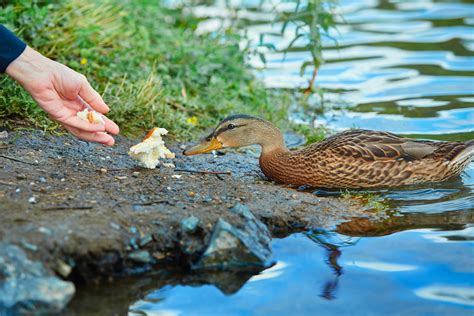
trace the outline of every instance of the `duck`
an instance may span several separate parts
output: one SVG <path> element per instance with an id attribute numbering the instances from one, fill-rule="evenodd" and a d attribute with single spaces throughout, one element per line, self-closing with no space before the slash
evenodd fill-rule
<path id="1" fill-rule="evenodd" d="M 437 141 L 410 139 L 387 132 L 361 129 L 352 129 L 334 135 L 300 149 L 291 151 L 287 148 L 281 131 L 269 121 L 245 114 L 238 114 L 224 118 L 211 133 L 196 145 L 184 150 L 183 154 L 188 156 L 202 154 L 221 149 L 257 145 L 261 147 L 259 162 L 260 167 L 265 176 L 274 182 L 288 185 L 335 189 L 350 189 L 382 187 L 391 187 L 445 181 L 458 176 L 471 161 L 474 155 L 474 140 L 464 142 L 454 141 Z"/>

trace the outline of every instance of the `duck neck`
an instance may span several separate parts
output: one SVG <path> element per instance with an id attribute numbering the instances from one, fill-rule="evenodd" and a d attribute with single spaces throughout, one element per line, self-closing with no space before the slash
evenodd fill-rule
<path id="1" fill-rule="evenodd" d="M 269 125 L 266 130 L 264 136 L 259 143 L 262 149 L 261 157 L 271 155 L 278 153 L 287 152 L 288 150 L 285 143 L 283 136 L 279 129 L 272 125 Z"/>
<path id="2" fill-rule="evenodd" d="M 289 162 L 287 158 L 291 155 L 290 152 L 285 145 L 282 137 L 277 143 L 276 141 L 271 144 L 262 145 L 262 150 L 259 161 L 259 164 L 262 171 L 268 178 L 277 182 L 285 183 L 285 171 L 290 167 Z"/>

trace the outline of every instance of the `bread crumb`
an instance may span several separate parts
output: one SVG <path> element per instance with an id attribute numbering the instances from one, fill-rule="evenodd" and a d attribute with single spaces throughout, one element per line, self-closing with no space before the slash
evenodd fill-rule
<path id="1" fill-rule="evenodd" d="M 159 158 L 175 158 L 175 154 L 170 151 L 166 146 L 161 136 L 166 134 L 169 132 L 163 128 L 156 128 L 156 127 L 150 130 L 142 142 L 130 148 L 129 153 L 130 156 L 135 159 L 138 160 L 140 165 L 146 168 L 153 169 L 159 164 Z"/>
<path id="2" fill-rule="evenodd" d="M 88 122 L 97 124 L 98 123 L 105 124 L 104 120 L 102 117 L 102 115 L 95 111 L 85 108 L 84 110 L 77 113 L 76 115 L 83 120 Z"/>

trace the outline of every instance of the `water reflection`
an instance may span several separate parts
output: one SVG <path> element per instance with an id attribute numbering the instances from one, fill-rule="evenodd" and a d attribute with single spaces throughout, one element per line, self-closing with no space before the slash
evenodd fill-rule
<path id="1" fill-rule="evenodd" d="M 313 230 L 305 234 L 308 238 L 325 249 L 327 252 L 327 258 L 326 262 L 333 272 L 334 276 L 327 281 L 324 285 L 320 296 L 328 300 L 336 299 L 335 293 L 337 289 L 340 277 L 343 273 L 343 267 L 337 262 L 342 253 L 341 248 L 355 245 L 358 239 L 346 238 L 342 239 L 341 236 L 335 233 L 319 229 L 320 230 Z"/>

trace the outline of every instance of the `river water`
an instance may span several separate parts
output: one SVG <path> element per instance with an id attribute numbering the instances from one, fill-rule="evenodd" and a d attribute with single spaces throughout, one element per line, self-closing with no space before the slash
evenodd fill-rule
<path id="1" fill-rule="evenodd" d="M 187 285 L 173 285 L 167 281 L 173 274 L 162 275 L 151 285 L 143 278 L 147 291 L 138 291 L 129 305 L 129 315 L 449 315 L 474 315 L 474 164 L 471 164 L 460 178 L 446 183 L 408 188 L 374 191 L 375 195 L 389 205 L 390 217 L 377 221 L 358 218 L 327 231 L 299 233 L 273 241 L 274 266 L 257 274 L 239 278 L 238 285 L 231 276 L 219 286 L 205 285 L 195 279 Z M 342 1 L 337 9 L 344 20 L 331 35 L 337 39 L 338 46 L 329 37 L 325 43 L 324 57 L 327 61 L 318 72 L 317 86 L 325 89 L 324 100 L 325 107 L 321 109 L 319 95 L 312 96 L 312 105 L 303 109 L 296 106 L 292 109 L 291 119 L 303 123 L 328 126 L 331 130 L 343 130 L 354 127 L 389 131 L 419 138 L 446 140 L 465 140 L 474 138 L 474 5 L 466 1 L 367 1 Z M 307 68 L 304 77 L 300 77 L 300 65 L 310 59 L 305 40 L 295 42 L 295 48 L 286 54 L 266 51 L 266 66 L 257 58 L 250 60 L 258 75 L 268 87 L 290 89 L 305 87 L 313 69 Z M 278 34 L 281 27 L 268 12 L 251 9 L 254 2 L 243 3 L 239 14 L 249 20 L 248 33 L 256 42 L 264 32 L 266 42 L 274 44 L 277 49 L 284 49 L 291 40 L 294 27 L 289 26 L 283 36 Z M 204 31 L 217 25 L 226 11 L 215 7 L 199 7 L 196 12 L 207 18 L 198 30 Z"/>

